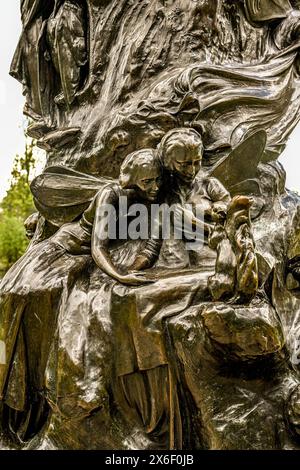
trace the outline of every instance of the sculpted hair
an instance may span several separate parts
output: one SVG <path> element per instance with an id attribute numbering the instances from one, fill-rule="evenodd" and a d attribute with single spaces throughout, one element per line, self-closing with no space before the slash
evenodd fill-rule
<path id="1" fill-rule="evenodd" d="M 188 147 L 192 148 L 198 147 L 202 157 L 204 148 L 201 135 L 195 130 L 190 128 L 178 128 L 170 131 L 165 135 L 159 145 L 158 150 L 158 155 L 160 160 L 163 167 L 169 171 L 172 171 L 173 168 L 173 164 L 172 160 L 173 154 L 171 150 L 181 147 Z"/>
<path id="2" fill-rule="evenodd" d="M 124 160 L 121 166 L 120 171 L 119 181 L 122 188 L 127 189 L 132 189 L 134 188 L 139 177 L 139 170 L 142 168 L 156 168 L 161 170 L 161 166 L 158 158 L 157 153 L 154 149 L 143 149 L 134 152 L 128 155 Z"/>

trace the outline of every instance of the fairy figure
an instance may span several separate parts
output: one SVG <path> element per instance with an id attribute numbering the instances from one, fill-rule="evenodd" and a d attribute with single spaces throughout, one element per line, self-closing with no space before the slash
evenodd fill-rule
<path id="1" fill-rule="evenodd" d="M 69 177 L 76 181 L 77 185 L 85 180 L 86 185 L 90 184 L 90 190 L 85 193 L 86 201 L 77 207 L 77 215 L 73 212 L 74 221 L 63 224 L 53 236 L 39 243 L 32 245 L 19 261 L 11 268 L 2 281 L 0 303 L 0 338 L 6 345 L 7 364 L 0 366 L 0 398 L 4 406 L 10 427 L 22 440 L 29 438 L 39 430 L 47 418 L 48 407 L 46 397 L 45 373 L 60 311 L 69 292 L 76 284 L 76 280 L 81 273 L 87 273 L 96 265 L 99 269 L 100 282 L 107 287 L 103 310 L 109 302 L 111 287 L 117 282 L 128 285 L 142 285 L 149 282 L 142 274 L 129 272 L 141 252 L 147 260 L 147 267 L 154 263 L 160 248 L 160 240 L 111 240 L 103 236 L 107 220 L 101 209 L 104 204 L 117 208 L 121 196 L 128 199 L 128 207 L 137 202 L 149 203 L 158 200 L 161 186 L 161 169 L 155 150 L 145 149 L 129 155 L 121 166 L 119 182 L 103 178 L 93 178 L 70 171 L 64 178 L 65 189 Z M 42 176 L 44 180 L 48 178 L 48 182 L 59 181 L 62 176 L 60 168 L 53 169 Z M 39 187 L 41 193 L 44 189 L 34 181 L 33 192 L 37 195 L 35 188 Z M 76 188 L 78 194 L 87 187 L 82 184 Z M 75 189 L 74 185 L 69 194 L 74 194 Z M 52 193 L 52 203 L 55 198 L 55 192 Z M 87 208 L 82 211 L 84 204 Z"/>

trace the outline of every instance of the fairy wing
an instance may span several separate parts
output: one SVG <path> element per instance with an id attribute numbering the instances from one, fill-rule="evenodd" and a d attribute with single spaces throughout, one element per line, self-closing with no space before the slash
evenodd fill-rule
<path id="1" fill-rule="evenodd" d="M 259 184 L 257 178 L 257 169 L 260 162 L 262 161 L 267 141 L 267 135 L 265 131 L 260 130 L 248 137 L 234 149 L 221 162 L 217 163 L 211 171 L 210 176 L 217 178 L 231 194 L 233 196 L 240 194 L 251 194 L 255 195 L 260 194 Z"/>
<path id="2" fill-rule="evenodd" d="M 56 226 L 60 226 L 67 222 L 71 222 L 81 215 L 101 188 L 111 183 L 116 181 L 111 178 L 95 177 L 60 166 L 54 166 L 46 169 L 44 173 L 35 178 L 31 184 L 31 189 L 36 207 L 44 218 Z"/>

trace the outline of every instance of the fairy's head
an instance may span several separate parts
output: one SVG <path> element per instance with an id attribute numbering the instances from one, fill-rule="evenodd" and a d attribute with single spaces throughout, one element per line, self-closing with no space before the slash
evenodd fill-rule
<path id="1" fill-rule="evenodd" d="M 158 149 L 160 158 L 163 168 L 170 172 L 177 178 L 185 183 L 191 183 L 200 169 L 203 152 L 203 144 L 202 139 L 199 133 L 193 129 L 187 128 L 179 128 L 170 131 L 165 135 L 160 144 Z"/>
<path id="2" fill-rule="evenodd" d="M 141 149 L 143 150 L 136 151 L 128 155 L 123 162 L 121 166 L 119 180 L 121 187 L 125 189 L 135 189 L 141 198 L 151 201 L 155 201 L 157 199 L 162 183 L 162 169 L 156 151 L 152 149 Z"/>

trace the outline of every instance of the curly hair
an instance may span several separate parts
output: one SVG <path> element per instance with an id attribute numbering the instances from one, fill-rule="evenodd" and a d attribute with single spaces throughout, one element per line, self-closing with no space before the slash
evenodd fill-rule
<path id="1" fill-rule="evenodd" d="M 139 170 L 142 168 L 151 168 L 149 169 L 157 168 L 161 172 L 161 166 L 157 155 L 157 151 L 148 147 L 147 149 L 138 150 L 128 155 L 124 160 L 121 166 L 120 171 L 119 181 L 122 188 L 127 189 L 133 189 L 135 186 L 139 176 Z"/>
<path id="2" fill-rule="evenodd" d="M 174 150 L 182 148 L 197 149 L 202 158 L 204 148 L 201 135 L 195 130 L 190 128 L 177 128 L 168 132 L 163 138 L 159 145 L 158 150 L 158 155 L 160 160 L 163 167 L 169 171 L 172 171 L 173 167 Z"/>

